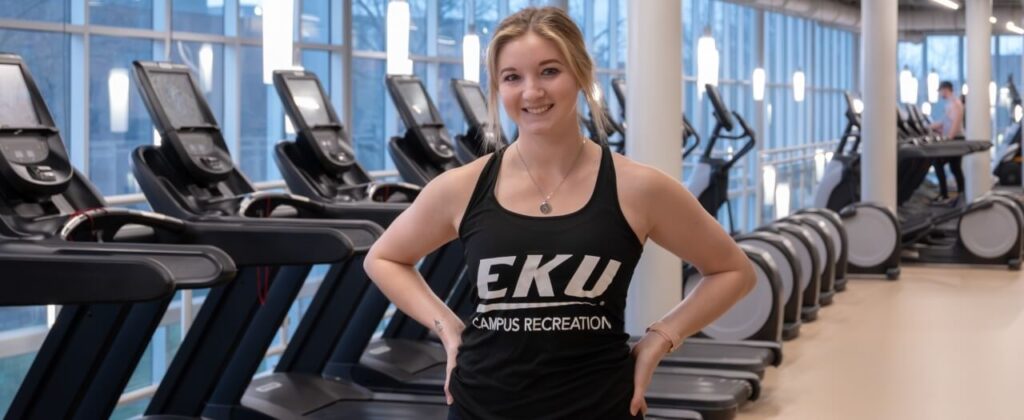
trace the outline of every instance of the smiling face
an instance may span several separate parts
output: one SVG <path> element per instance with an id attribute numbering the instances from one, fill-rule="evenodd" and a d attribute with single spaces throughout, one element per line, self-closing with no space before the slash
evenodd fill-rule
<path id="1" fill-rule="evenodd" d="M 499 96 L 508 115 L 517 125 L 521 134 L 543 135 L 577 129 L 577 96 L 579 92 L 579 84 L 573 76 L 568 64 L 554 43 L 528 31 L 523 35 L 510 41 L 501 49 L 497 59 Z"/>

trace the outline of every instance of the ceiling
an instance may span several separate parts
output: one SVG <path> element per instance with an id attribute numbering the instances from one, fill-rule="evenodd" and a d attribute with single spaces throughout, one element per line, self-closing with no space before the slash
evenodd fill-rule
<path id="1" fill-rule="evenodd" d="M 899 0 L 901 10 L 916 11 L 925 11 L 931 9 L 947 9 L 931 0 Z M 1022 5 L 1022 0 L 992 0 L 993 8 L 1000 9 L 1020 9 Z M 859 8 L 861 0 L 836 0 L 840 3 L 842 3 Z M 961 4 L 961 10 L 963 10 L 963 6 L 967 0 L 954 0 Z"/>

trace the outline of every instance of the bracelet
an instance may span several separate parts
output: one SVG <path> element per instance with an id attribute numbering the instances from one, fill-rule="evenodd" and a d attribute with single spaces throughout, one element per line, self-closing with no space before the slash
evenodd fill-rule
<path id="1" fill-rule="evenodd" d="M 682 337 L 676 338 L 668 332 L 664 324 L 660 321 L 658 321 L 647 327 L 646 332 L 654 332 L 670 343 L 670 347 L 667 353 L 670 353 L 678 349 L 682 342 Z"/>

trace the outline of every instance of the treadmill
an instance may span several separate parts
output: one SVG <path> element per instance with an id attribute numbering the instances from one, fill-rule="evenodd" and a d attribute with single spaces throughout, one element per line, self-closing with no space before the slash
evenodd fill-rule
<path id="1" fill-rule="evenodd" d="M 370 175 L 357 161 L 347 133 L 315 73 L 299 70 L 278 70 L 273 73 L 274 86 L 283 103 L 285 112 L 297 132 L 296 142 L 282 141 L 275 146 L 275 158 L 288 187 L 292 193 L 315 200 L 319 198 L 328 203 L 359 203 L 364 202 L 411 203 L 422 188 L 413 184 L 398 182 L 383 183 L 373 181 Z"/>
<path id="2" fill-rule="evenodd" d="M 648 403 L 651 407 L 682 408 L 697 411 L 706 419 L 725 419 L 734 417 L 740 405 L 759 396 L 760 383 L 756 374 L 750 372 L 665 366 L 661 365 L 655 375 L 647 394 Z M 429 173 L 419 168 L 439 169 L 436 163 L 442 159 L 455 160 L 445 127 L 436 108 L 428 96 L 422 83 L 417 77 L 409 75 L 388 75 L 386 81 L 389 92 L 407 129 L 403 137 L 394 137 L 389 141 L 396 164 L 401 161 L 408 165 L 420 165 L 407 171 L 418 175 Z M 449 300 L 449 304 L 464 318 L 466 307 L 471 311 L 473 294 L 467 292 L 473 286 L 462 283 Z M 767 350 L 768 358 L 776 355 L 771 350 Z M 695 348 L 685 344 L 682 349 Z M 408 150 L 410 155 L 399 155 Z"/>
<path id="3" fill-rule="evenodd" d="M 839 213 L 843 225 L 848 235 L 848 245 L 846 270 L 852 274 L 882 275 L 891 280 L 898 279 L 900 272 L 900 225 L 896 215 L 886 207 L 871 203 L 860 202 L 860 175 L 861 163 L 859 149 L 861 138 L 860 127 L 861 123 L 860 112 L 856 109 L 854 97 L 850 92 L 844 92 L 847 105 L 846 117 L 847 123 L 831 159 L 826 165 L 824 175 L 814 190 L 813 207 L 826 208 Z"/>
<path id="4" fill-rule="evenodd" d="M 291 365 L 293 369 L 321 369 L 325 377 L 351 379 L 378 392 L 442 395 L 446 358 L 442 347 L 434 340 L 429 331 L 401 312 L 394 313 L 381 338 L 370 342 L 374 329 L 386 310 L 389 302 L 376 290 L 372 290 L 364 299 L 352 324 L 346 331 L 337 351 L 327 360 L 306 355 L 293 357 L 283 356 L 278 368 Z M 274 72 L 274 83 L 288 115 L 298 132 L 295 142 L 281 141 L 276 148 L 277 161 L 291 189 L 318 201 L 330 203 L 339 200 L 334 191 L 351 191 L 344 182 L 352 180 L 347 171 L 362 171 L 358 163 L 353 161 L 348 169 L 327 160 L 335 146 L 323 140 L 345 144 L 345 134 L 316 75 L 310 72 L 286 70 Z M 419 269 L 432 289 L 441 296 L 446 296 L 456 278 L 461 279 L 464 261 L 461 245 L 456 241 L 427 257 Z M 650 418 L 699 418 L 699 414 L 682 410 L 657 409 L 647 413 Z M 246 394 L 247 401 L 263 381 L 256 379 Z M 326 114 L 313 115 L 314 109 L 307 104 L 322 104 Z M 326 119 L 328 123 L 312 123 Z"/>
<path id="5" fill-rule="evenodd" d="M 296 142 L 282 141 L 275 148 L 277 161 L 290 189 L 314 201 L 325 203 L 350 202 L 361 198 L 349 196 L 354 192 L 374 190 L 376 194 L 367 194 L 360 199 L 397 201 L 415 195 L 419 187 L 404 183 L 392 184 L 371 183 L 360 175 L 366 173 L 353 157 L 343 165 L 336 160 L 334 150 L 347 150 L 346 134 L 331 106 L 327 96 L 314 72 L 284 70 L 274 72 L 274 83 L 285 110 L 298 132 Z M 378 290 L 374 289 L 361 301 L 357 315 L 359 320 L 345 331 L 341 346 L 344 350 L 327 359 L 321 358 L 319 369 L 328 376 L 350 379 L 378 391 L 407 392 L 437 394 L 443 385 L 447 357 L 443 349 L 427 330 L 401 312 L 395 314 L 379 339 L 371 340 L 390 303 Z M 459 241 L 454 241 L 427 256 L 418 268 L 434 293 L 445 298 L 464 272 L 464 252 Z M 309 364 L 309 356 L 298 358 Z M 393 193 L 385 197 L 384 192 Z"/>
<path id="6" fill-rule="evenodd" d="M 215 299 L 208 298 L 147 409 L 146 416 L 170 415 L 227 418 L 241 416 L 285 418 L 316 417 L 351 418 L 445 418 L 447 410 L 440 397 L 399 396 L 391 399 L 348 381 L 324 379 L 320 370 L 302 363 L 307 355 L 313 365 L 346 348 L 340 345 L 347 327 L 357 320 L 363 297 L 371 285 L 362 269 L 362 259 L 382 229 L 372 222 L 340 219 L 366 219 L 389 223 L 407 205 L 375 202 L 325 204 L 283 193 L 258 193 L 232 162 L 220 130 L 189 69 L 181 65 L 153 62 L 134 62 L 134 73 L 145 104 L 162 138 L 162 147 L 142 146 L 132 153 L 133 170 L 146 196 L 157 209 L 193 220 L 263 223 L 273 226 L 339 228 L 351 242 L 352 258 L 331 266 L 281 359 L 290 359 L 289 369 L 252 379 L 310 269 L 306 266 L 290 266 L 282 269 L 268 288 L 265 275 L 262 288 L 267 289 L 262 304 L 253 297 L 257 286 L 228 291 Z M 310 254 L 322 248 L 311 244 L 294 245 L 296 250 Z M 252 314 L 247 319 L 231 314 Z"/>
<path id="7" fill-rule="evenodd" d="M 451 79 L 452 90 L 468 125 L 467 133 L 455 136 L 455 146 L 460 160 L 467 162 L 474 160 L 498 148 L 506 147 L 509 143 L 508 138 L 504 135 L 502 127 L 498 126 L 492 131 L 488 109 L 488 100 L 479 83 L 467 80 L 457 79 Z"/>
<path id="8" fill-rule="evenodd" d="M 236 273 L 235 259 L 245 262 L 245 253 L 230 256 L 215 245 L 237 252 L 232 243 L 253 232 L 222 225 L 199 225 L 152 213 L 108 208 L 94 186 L 72 167 L 57 128 L 26 65 L 18 55 L 0 53 L 0 86 L 5 92 L 3 108 L 9 110 L 0 116 L 0 223 L 0 263 L 8 279 L 26 276 L 31 280 L 0 295 L 0 305 L 57 304 L 64 305 L 6 414 L 6 419 L 108 418 L 177 290 L 228 286 Z"/>

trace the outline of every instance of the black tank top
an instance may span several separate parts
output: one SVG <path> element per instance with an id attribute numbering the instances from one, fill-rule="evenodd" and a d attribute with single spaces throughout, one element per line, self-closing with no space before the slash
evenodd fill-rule
<path id="1" fill-rule="evenodd" d="M 570 214 L 546 217 L 527 216 L 509 211 L 498 204 L 494 191 L 504 149 L 494 154 L 483 169 L 458 230 L 465 246 L 469 281 L 473 281 L 475 312 L 467 321 L 450 385 L 458 414 L 467 419 L 629 419 L 629 404 L 633 391 L 633 365 L 624 328 L 624 310 L 629 283 L 643 247 L 619 207 L 612 156 L 608 148 L 603 146 L 600 168 L 591 198 L 580 210 Z"/>

